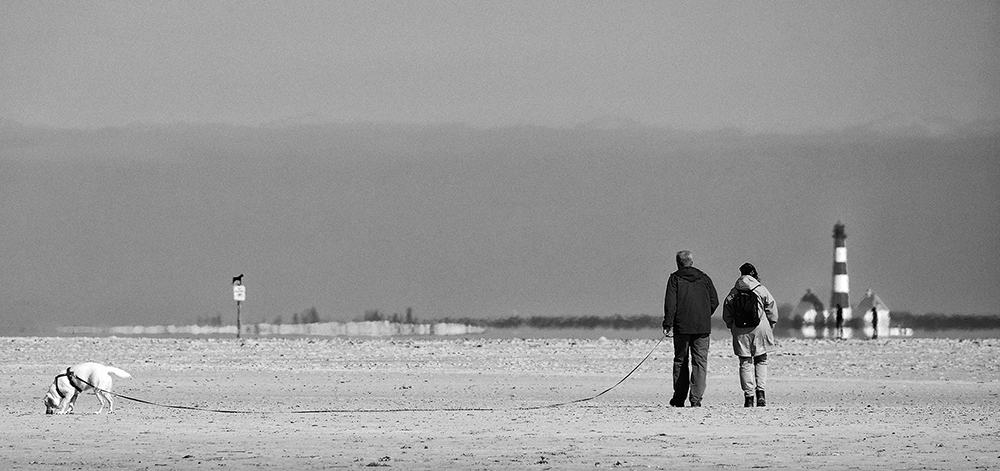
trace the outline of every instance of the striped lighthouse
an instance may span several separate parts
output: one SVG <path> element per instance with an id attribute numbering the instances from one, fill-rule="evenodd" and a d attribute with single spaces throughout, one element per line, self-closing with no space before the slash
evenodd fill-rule
<path id="1" fill-rule="evenodd" d="M 847 254 L 845 241 L 847 237 L 844 224 L 839 221 L 835 224 L 833 232 L 834 244 L 834 252 L 831 300 L 829 306 L 831 317 L 834 322 L 834 329 L 837 329 L 836 320 L 838 305 L 842 311 L 843 335 L 846 339 L 851 337 L 851 330 L 848 326 L 851 318 L 851 308 L 849 302 L 849 281 L 847 269 Z M 841 333 L 835 331 L 835 336 Z"/>

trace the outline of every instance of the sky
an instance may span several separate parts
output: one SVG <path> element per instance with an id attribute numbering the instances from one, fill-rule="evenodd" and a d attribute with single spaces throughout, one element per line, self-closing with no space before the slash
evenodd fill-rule
<path id="1" fill-rule="evenodd" d="M 546 1 L 516 2 L 356 1 L 234 2 L 46 2 L 6 0 L 0 20 L 0 91 L 4 118 L 27 124 L 92 128 L 140 123 L 221 123 L 255 125 L 284 120 L 322 120 L 342 122 L 461 123 L 485 127 L 516 125 L 572 126 L 595 121 L 628 122 L 690 130 L 737 128 L 754 132 L 795 132 L 846 127 L 887 120 L 971 121 L 1000 118 L 1000 6 L 991 1 L 773 2 Z"/>
<path id="2" fill-rule="evenodd" d="M 420 317 L 657 314 L 676 250 L 690 249 L 724 295 L 739 264 L 752 260 L 779 301 L 794 304 L 809 288 L 829 299 L 833 223 L 847 224 L 852 301 L 871 286 L 891 308 L 921 313 L 996 313 L 989 295 L 1000 271 L 1000 145 L 1000 3 L 988 2 L 24 2 L 0 0 L 0 212 L 8 232 L 1 240 L 0 309 L 17 328 L 49 324 L 158 324 L 232 313 L 229 277 L 246 272 L 248 321 L 269 321 L 314 306 L 323 317 L 348 320 L 370 309 L 401 313 L 412 306 Z"/>

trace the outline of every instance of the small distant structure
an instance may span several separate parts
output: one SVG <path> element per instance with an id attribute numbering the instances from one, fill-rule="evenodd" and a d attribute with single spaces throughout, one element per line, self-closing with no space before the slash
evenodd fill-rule
<path id="1" fill-rule="evenodd" d="M 833 230 L 834 246 L 833 274 L 832 279 L 831 300 L 829 306 L 836 314 L 835 307 L 839 305 L 842 309 L 843 333 L 843 338 L 851 338 L 853 334 L 850 322 L 852 315 L 849 299 L 849 279 L 847 269 L 847 257 L 845 225 L 839 220 L 835 225 Z"/>
<path id="2" fill-rule="evenodd" d="M 890 322 L 890 308 L 869 288 L 864 297 L 856 307 L 856 312 L 863 313 L 863 325 L 864 335 L 870 338 L 874 337 L 873 321 L 873 308 L 878 318 L 878 337 L 883 337 L 891 335 L 900 335 L 901 332 L 892 333 L 889 326 Z"/>
<path id="3" fill-rule="evenodd" d="M 811 289 L 807 289 L 806 293 L 792 311 L 792 319 L 802 318 L 801 334 L 806 338 L 819 338 L 827 334 L 826 311 L 822 302 Z"/>

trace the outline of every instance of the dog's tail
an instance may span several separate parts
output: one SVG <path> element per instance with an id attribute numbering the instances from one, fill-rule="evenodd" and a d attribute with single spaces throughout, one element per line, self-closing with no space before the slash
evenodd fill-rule
<path id="1" fill-rule="evenodd" d="M 107 372 L 115 375 L 121 378 L 131 378 L 131 374 L 121 369 L 111 366 L 107 366 L 106 369 Z"/>

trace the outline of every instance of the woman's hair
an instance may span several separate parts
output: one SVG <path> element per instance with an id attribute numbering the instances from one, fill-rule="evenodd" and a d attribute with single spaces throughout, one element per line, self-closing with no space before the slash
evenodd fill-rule
<path id="1" fill-rule="evenodd" d="M 747 262 L 740 266 L 740 271 L 741 275 L 747 275 L 751 276 L 760 281 L 760 277 L 758 274 L 756 269 L 753 264 Z"/>

